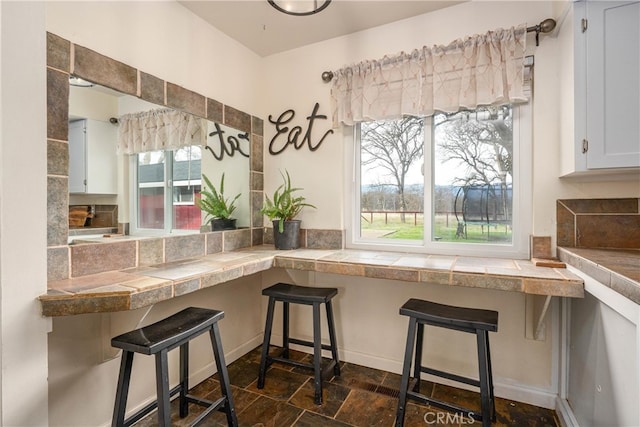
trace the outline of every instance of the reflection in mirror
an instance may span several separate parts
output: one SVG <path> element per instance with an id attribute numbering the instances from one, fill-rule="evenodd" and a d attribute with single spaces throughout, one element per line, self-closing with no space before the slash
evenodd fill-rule
<path id="1" fill-rule="evenodd" d="M 133 154 L 116 154 L 118 121 L 114 120 L 126 115 L 168 110 L 169 109 L 96 85 L 91 87 L 70 86 L 69 113 L 69 122 L 87 124 L 83 129 L 85 135 L 84 152 L 73 154 L 71 128 L 78 125 L 70 125 L 70 207 L 87 207 L 89 217 L 84 226 L 70 225 L 70 234 L 77 228 L 97 227 L 108 223 L 107 217 L 115 215 L 112 226 L 116 227 L 118 222 L 130 224 L 130 234 L 136 234 L 200 230 L 204 216 L 194 203 L 201 190 L 201 174 L 207 175 L 213 183 L 219 183 L 223 172 L 225 176 L 225 196 L 240 194 L 233 217 L 237 219 L 237 227 L 250 227 L 250 213 L 249 158 L 250 144 L 249 135 L 232 128 L 188 115 L 192 119 L 202 124 L 203 136 L 198 145 L 189 145 L 166 151 L 146 151 Z M 97 138 L 92 128 L 105 127 L 109 137 Z M 71 185 L 72 176 L 86 185 L 82 188 Z M 102 183 L 101 187 L 90 186 L 93 181 Z M 107 175 L 98 173 L 100 169 L 110 171 Z M 106 186 L 104 181 L 112 181 Z M 93 145 L 100 146 L 99 151 Z"/>

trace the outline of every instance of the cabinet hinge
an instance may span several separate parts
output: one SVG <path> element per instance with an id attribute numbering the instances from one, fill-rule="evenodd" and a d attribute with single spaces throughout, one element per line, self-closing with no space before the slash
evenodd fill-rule
<path id="1" fill-rule="evenodd" d="M 587 153 L 588 149 L 588 141 L 587 139 L 583 139 L 582 142 L 582 154 Z"/>
<path id="2" fill-rule="evenodd" d="M 582 33 L 586 32 L 588 27 L 588 20 L 586 18 L 582 18 L 581 21 L 581 29 Z"/>

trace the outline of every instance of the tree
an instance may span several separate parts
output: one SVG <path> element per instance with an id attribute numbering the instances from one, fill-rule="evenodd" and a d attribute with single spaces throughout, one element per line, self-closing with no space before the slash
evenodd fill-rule
<path id="1" fill-rule="evenodd" d="M 471 112 L 467 111 L 448 114 L 444 113 L 436 115 L 434 119 L 436 140 L 438 153 L 445 163 L 451 161 L 464 167 L 464 176 L 456 176 L 453 183 L 462 186 L 485 186 L 492 191 L 495 185 L 499 185 L 501 192 L 499 197 L 494 194 L 498 199 L 504 218 L 508 218 L 510 209 L 506 198 L 508 183 L 512 182 L 513 168 L 513 130 L 512 109 L 510 105 L 483 107 Z"/>
<path id="2" fill-rule="evenodd" d="M 414 163 L 423 159 L 424 137 L 424 118 L 407 116 L 399 120 L 379 121 L 363 123 L 361 127 L 361 138 L 362 166 L 373 166 L 386 172 L 384 174 L 392 182 L 388 183 L 394 186 L 398 195 L 400 211 L 406 211 L 407 203 L 405 192 L 405 182 L 407 174 Z M 405 221 L 403 213 L 401 220 Z"/>

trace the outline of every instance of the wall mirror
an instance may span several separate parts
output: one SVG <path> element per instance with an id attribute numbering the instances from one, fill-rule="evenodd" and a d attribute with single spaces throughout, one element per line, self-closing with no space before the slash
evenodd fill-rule
<path id="1" fill-rule="evenodd" d="M 195 203 L 203 186 L 202 174 L 206 175 L 218 191 L 224 173 L 224 197 L 231 200 L 239 194 L 233 214 L 238 228 L 250 227 L 251 218 L 250 199 L 250 134 L 228 126 L 184 113 L 203 125 L 205 145 L 184 146 L 178 149 L 147 151 L 136 154 L 116 153 L 118 127 L 122 125 L 121 117 L 133 115 L 143 117 L 139 124 L 144 127 L 146 135 L 157 130 L 154 114 L 170 109 L 96 84 L 76 85 L 72 82 L 69 88 L 69 240 L 73 241 L 76 235 L 97 235 L 107 232 L 116 232 L 117 223 L 129 224 L 131 235 L 196 232 L 205 224 L 203 215 Z"/>

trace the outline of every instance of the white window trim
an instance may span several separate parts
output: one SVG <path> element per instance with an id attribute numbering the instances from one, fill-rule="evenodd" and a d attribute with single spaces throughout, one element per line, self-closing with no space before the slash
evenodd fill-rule
<path id="1" fill-rule="evenodd" d="M 514 137 L 518 137 L 518 143 L 514 145 L 514 157 L 518 160 L 513 177 L 513 201 L 512 244 L 493 244 L 442 242 L 431 241 L 431 225 L 432 199 L 429 194 L 425 194 L 425 213 L 424 240 L 400 240 L 364 239 L 359 237 L 360 215 L 360 153 L 358 139 L 359 126 L 344 127 L 345 165 L 345 204 L 346 249 L 355 249 L 423 253 L 430 254 L 497 257 L 520 259 L 530 259 L 529 238 L 532 228 L 532 100 L 528 103 L 513 106 L 514 121 L 513 126 Z M 432 158 L 433 154 L 431 120 L 425 120 L 425 166 L 431 173 L 425 173 L 425 188 L 431 188 L 432 178 Z"/>
<path id="2" fill-rule="evenodd" d="M 161 182 L 156 182 L 144 184 L 140 187 L 161 187 L 165 188 L 164 213 L 165 228 L 161 229 L 140 228 L 138 214 L 138 187 L 137 183 L 138 171 L 138 154 L 133 154 L 129 156 L 129 173 L 130 215 L 130 235 L 139 236 L 150 236 L 177 235 L 198 234 L 200 230 L 188 230 L 174 229 L 172 216 L 173 206 L 173 187 L 169 181 L 166 186 Z M 167 169 L 173 166 L 169 163 L 174 160 L 171 158 L 169 162 L 165 161 L 165 177 Z M 165 226 L 170 223 L 169 227 Z M 169 158 L 165 155 L 165 159 Z"/>

